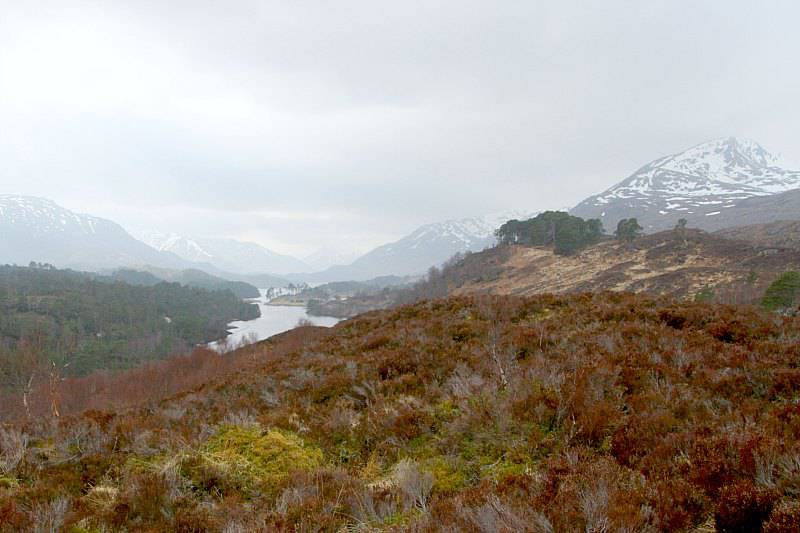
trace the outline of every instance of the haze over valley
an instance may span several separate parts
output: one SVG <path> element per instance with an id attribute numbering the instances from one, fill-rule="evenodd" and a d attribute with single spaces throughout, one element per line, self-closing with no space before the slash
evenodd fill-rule
<path id="1" fill-rule="evenodd" d="M 800 93 L 798 4 L 791 2 L 472 2 L 285 1 L 163 2 L 0 1 L 0 531 L 91 532 L 586 532 L 797 532 L 800 519 Z"/>

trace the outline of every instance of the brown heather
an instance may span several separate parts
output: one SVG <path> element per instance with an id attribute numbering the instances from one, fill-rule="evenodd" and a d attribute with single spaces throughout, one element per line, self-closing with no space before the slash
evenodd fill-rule
<path id="1" fill-rule="evenodd" d="M 0 530 L 118 531 L 557 531 L 796 531 L 800 520 L 800 318 L 782 317 L 750 309 L 615 293 L 570 295 L 451 297 L 363 315 L 327 331 L 307 326 L 223 357 L 200 352 L 112 377 L 95 375 L 32 393 L 31 416 L 16 406 L 18 398 L 4 398 L 3 411 L 16 417 L 0 434 Z M 54 393 L 61 417 L 51 416 Z"/>

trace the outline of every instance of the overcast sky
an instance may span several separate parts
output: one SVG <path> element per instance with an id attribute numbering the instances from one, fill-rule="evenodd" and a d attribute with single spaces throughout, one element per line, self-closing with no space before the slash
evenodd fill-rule
<path id="1" fill-rule="evenodd" d="M 553 2 L 497 0 L 223 1 L 186 0 L 74 1 L 0 0 L 0 192 L 46 196 L 69 208 L 110 218 L 128 227 L 254 240 L 278 251 L 302 255 L 322 246 L 360 251 L 404 235 L 422 223 L 514 209 L 534 210 L 570 206 L 622 179 L 652 159 L 716 137 L 734 135 L 754 138 L 770 150 L 800 162 L 800 30 L 800 2 L 705 1 Z"/>

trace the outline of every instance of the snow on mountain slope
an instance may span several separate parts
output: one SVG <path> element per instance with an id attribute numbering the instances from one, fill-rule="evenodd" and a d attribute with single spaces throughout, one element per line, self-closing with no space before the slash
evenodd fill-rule
<path id="1" fill-rule="evenodd" d="M 195 241 L 179 235 L 175 233 L 163 233 L 155 231 L 148 231 L 146 232 L 136 232 L 135 235 L 138 239 L 156 249 L 162 251 L 169 251 L 187 260 L 195 262 L 211 262 L 213 255 L 207 251 Z"/>
<path id="2" fill-rule="evenodd" d="M 142 264 L 151 264 L 172 268 L 184 266 L 184 262 L 172 254 L 162 253 L 133 238 L 120 226 L 112 221 L 70 211 L 47 199 L 27 196 L 0 194 L 0 263 L 27 264 L 32 261 L 53 263 L 57 266 L 90 269 L 106 268 Z"/>
<path id="3" fill-rule="evenodd" d="M 98 228 L 107 225 L 108 221 L 87 215 L 75 213 L 59 206 L 50 200 L 28 196 L 0 194 L 0 223 L 7 227 L 23 228 L 35 234 L 40 234 L 56 232 L 63 234 L 91 235 L 96 233 Z"/>
<path id="4" fill-rule="evenodd" d="M 191 238 L 172 233 L 148 232 L 138 232 L 136 236 L 158 250 L 171 252 L 189 261 L 201 263 L 208 263 L 222 270 L 239 274 L 266 273 L 283 274 L 291 272 L 309 271 L 310 267 L 305 263 L 293 257 L 277 253 L 254 243 L 222 238 Z"/>
<path id="5" fill-rule="evenodd" d="M 590 197 L 571 210 L 572 214 L 586 218 L 600 218 L 610 232 L 621 218 L 637 217 L 646 230 L 655 231 L 672 227 L 680 217 L 698 221 L 697 227 L 703 227 L 703 217 L 713 217 L 751 197 L 772 195 L 800 187 L 800 171 L 783 169 L 778 158 L 753 141 L 730 137 L 706 142 L 680 153 L 660 158 L 639 169 L 631 176 L 600 194 Z"/>
<path id="6" fill-rule="evenodd" d="M 485 216 L 452 220 L 424 225 L 397 241 L 377 247 L 348 265 L 332 267 L 316 275 L 305 277 L 310 281 L 333 281 L 352 280 L 361 281 L 388 275 L 413 275 L 425 273 L 431 266 L 439 266 L 456 253 L 470 251 L 478 251 L 495 244 L 494 231 L 506 221 L 515 218 L 522 219 L 529 218 L 531 214 L 520 212 L 507 212 Z"/>

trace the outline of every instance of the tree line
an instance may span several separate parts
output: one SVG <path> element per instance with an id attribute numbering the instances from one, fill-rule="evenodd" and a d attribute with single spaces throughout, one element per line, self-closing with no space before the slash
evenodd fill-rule
<path id="1" fill-rule="evenodd" d="M 552 211 L 547 211 L 527 220 L 510 220 L 503 224 L 495 233 L 500 244 L 514 244 L 532 246 L 552 246 L 556 254 L 563 255 L 571 255 L 602 240 L 605 236 L 603 225 L 599 219 L 585 219 L 571 215 L 566 212 Z M 640 235 L 643 229 L 636 218 L 620 220 L 614 235 L 619 241 L 630 242 Z"/>
<path id="2" fill-rule="evenodd" d="M 93 274 L 51 268 L 0 266 L 0 388 L 22 387 L 31 379 L 39 379 L 57 369 L 59 375 L 84 375 L 98 369 L 119 370 L 133 367 L 144 361 L 158 359 L 225 336 L 227 324 L 233 320 L 257 318 L 259 312 L 257 306 L 246 303 L 229 291 L 212 291 L 165 282 L 149 286 L 136 286 Z"/>

